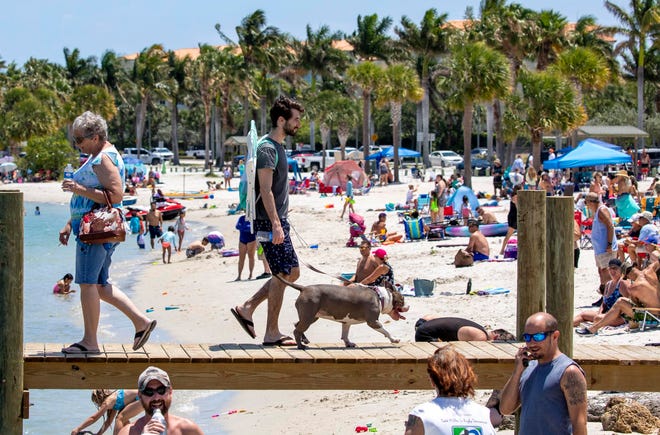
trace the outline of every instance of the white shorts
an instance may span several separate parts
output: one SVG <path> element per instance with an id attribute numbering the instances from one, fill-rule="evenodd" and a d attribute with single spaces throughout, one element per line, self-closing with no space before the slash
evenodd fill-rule
<path id="1" fill-rule="evenodd" d="M 595 258 L 597 266 L 600 269 L 606 269 L 609 265 L 609 261 L 613 259 L 617 258 L 617 253 L 616 251 L 613 251 L 609 252 L 605 252 L 601 254 L 596 255 Z"/>

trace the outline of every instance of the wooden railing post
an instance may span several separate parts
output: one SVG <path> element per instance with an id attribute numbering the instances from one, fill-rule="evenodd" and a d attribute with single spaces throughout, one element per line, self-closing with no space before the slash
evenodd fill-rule
<path id="1" fill-rule="evenodd" d="M 23 193 L 18 191 L 0 191 L 0 251 L 0 434 L 19 435 L 23 433 L 22 410 L 23 386 Z"/>
<path id="2" fill-rule="evenodd" d="M 521 339 L 526 319 L 536 312 L 545 311 L 546 253 L 546 191 L 522 190 L 518 192 L 517 208 L 518 218 L 517 238 L 518 242 L 517 281 L 517 337 Z"/>
<path id="3" fill-rule="evenodd" d="M 562 352 L 572 358 L 573 353 L 573 334 L 574 288 L 573 236 L 573 212 L 574 206 L 572 197 L 548 197 L 546 205 L 546 239 L 547 243 L 546 258 L 547 263 L 546 272 L 546 310 L 558 320 L 560 334 L 559 347 Z"/>

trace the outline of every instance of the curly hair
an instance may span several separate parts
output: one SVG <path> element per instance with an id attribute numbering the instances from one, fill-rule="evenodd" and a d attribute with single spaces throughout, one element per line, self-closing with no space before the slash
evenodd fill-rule
<path id="1" fill-rule="evenodd" d="M 108 137 L 107 128 L 108 130 L 107 124 L 103 117 L 90 111 L 86 111 L 75 119 L 72 127 L 73 131 L 77 132 L 86 137 L 91 137 L 97 134 L 102 142 L 106 141 Z"/>
<path id="2" fill-rule="evenodd" d="M 270 110 L 270 115 L 272 127 L 277 127 L 277 122 L 280 116 L 287 120 L 291 119 L 292 115 L 292 110 L 298 110 L 302 114 L 304 110 L 303 106 L 298 102 L 288 97 L 284 96 L 279 96 Z"/>
<path id="3" fill-rule="evenodd" d="M 427 371 L 431 380 L 437 391 L 439 397 L 455 397 L 464 398 L 474 396 L 475 386 L 477 382 L 477 378 L 472 368 L 466 358 L 454 349 L 450 344 L 437 350 L 428 360 Z"/>

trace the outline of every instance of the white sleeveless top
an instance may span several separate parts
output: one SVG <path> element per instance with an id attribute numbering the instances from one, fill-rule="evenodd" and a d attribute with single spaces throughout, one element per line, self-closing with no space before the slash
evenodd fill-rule
<path id="1" fill-rule="evenodd" d="M 410 414 L 418 417 L 423 421 L 425 435 L 453 435 L 457 433 L 463 434 L 464 433 L 486 435 L 495 435 L 495 430 L 490 421 L 490 410 L 487 408 L 474 402 L 470 399 L 465 398 L 445 397 L 439 397 L 431 401 L 420 405 L 411 410 Z"/>

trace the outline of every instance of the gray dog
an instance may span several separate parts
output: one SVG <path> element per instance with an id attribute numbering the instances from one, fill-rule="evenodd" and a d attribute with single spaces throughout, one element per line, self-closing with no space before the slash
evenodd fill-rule
<path id="1" fill-rule="evenodd" d="M 311 324 L 319 318 L 324 318 L 342 323 L 342 339 L 347 347 L 357 346 L 348 339 L 349 327 L 354 324 L 365 323 L 388 338 L 393 343 L 397 343 L 401 340 L 392 337 L 389 332 L 385 330 L 379 320 L 379 314 L 389 314 L 394 320 L 405 319 L 400 313 L 408 311 L 409 307 L 405 305 L 404 297 L 397 291 L 391 288 L 356 285 L 347 287 L 337 285 L 323 284 L 304 286 L 289 282 L 276 275 L 276 277 L 291 287 L 299 290 L 300 294 L 295 303 L 299 316 L 299 320 L 295 325 L 294 336 L 299 349 L 306 349 L 305 343 L 309 343 L 304 334 Z"/>

